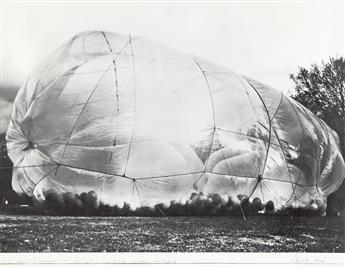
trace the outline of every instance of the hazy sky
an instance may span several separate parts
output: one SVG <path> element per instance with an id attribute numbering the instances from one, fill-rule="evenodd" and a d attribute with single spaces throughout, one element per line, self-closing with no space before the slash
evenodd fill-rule
<path id="1" fill-rule="evenodd" d="M 183 52 L 194 54 L 223 65 L 235 71 L 249 76 L 286 92 L 292 86 L 287 75 L 297 71 L 299 66 L 306 66 L 335 55 L 343 55 L 344 45 L 344 4 L 340 2 L 288 3 L 186 3 L 97 3 L 3 3 L 1 19 L 2 33 L 1 43 L 2 49 L 1 61 L 2 85 L 20 86 L 38 63 L 57 47 L 78 32 L 86 30 L 104 30 L 143 36 L 166 44 Z"/>

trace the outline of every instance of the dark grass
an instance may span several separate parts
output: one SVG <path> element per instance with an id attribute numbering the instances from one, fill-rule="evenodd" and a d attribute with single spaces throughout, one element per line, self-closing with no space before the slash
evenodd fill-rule
<path id="1" fill-rule="evenodd" d="M 345 252 L 344 231 L 345 218 L 337 217 L 301 217 L 297 218 L 258 216 L 248 217 L 246 222 L 240 217 L 176 217 L 172 218 L 158 217 L 74 217 L 1 215 L 0 220 L 0 232 L 1 252 L 130 252 L 147 252 L 152 251 L 175 252 L 325 252 Z"/>

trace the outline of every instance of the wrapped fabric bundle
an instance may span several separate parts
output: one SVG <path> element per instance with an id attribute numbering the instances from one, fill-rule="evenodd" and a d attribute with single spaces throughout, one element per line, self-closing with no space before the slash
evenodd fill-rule
<path id="1" fill-rule="evenodd" d="M 15 191 L 43 200 L 49 192 L 80 194 L 84 192 L 94 191 L 98 199 L 106 204 L 122 206 L 125 202 L 134 207 L 152 205 L 173 200 L 187 200 L 192 192 L 237 196 L 244 195 L 251 199 L 272 200 L 276 208 L 289 205 L 306 206 L 313 202 L 324 203 L 326 197 L 340 186 L 345 175 L 345 168 L 335 132 L 303 106 L 278 91 L 249 78 L 238 75 L 223 67 L 194 56 L 186 55 L 162 45 L 142 38 L 97 31 L 79 33 L 53 53 L 28 79 L 17 95 L 7 135 L 8 152 L 15 165 L 12 184 Z"/>

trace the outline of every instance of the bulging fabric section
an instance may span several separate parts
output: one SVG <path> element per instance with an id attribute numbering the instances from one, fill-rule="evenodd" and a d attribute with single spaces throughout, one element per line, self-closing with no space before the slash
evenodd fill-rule
<path id="1" fill-rule="evenodd" d="M 44 200 L 47 192 L 52 190 L 58 193 L 70 192 L 76 194 L 92 191 L 96 193 L 99 200 L 106 204 L 122 206 L 125 202 L 134 207 L 152 205 L 173 200 L 187 200 L 192 192 L 235 196 L 239 195 L 246 196 L 250 199 L 272 200 L 277 208 L 288 205 L 304 206 L 314 202 L 324 203 L 326 197 L 339 188 L 345 176 L 344 160 L 340 152 L 338 138 L 335 132 L 303 106 L 279 92 L 250 78 L 241 76 L 223 67 L 198 57 L 187 55 L 143 38 L 98 31 L 80 33 L 56 50 L 27 80 L 18 93 L 6 137 L 9 155 L 14 163 L 12 186 L 15 191 Z"/>

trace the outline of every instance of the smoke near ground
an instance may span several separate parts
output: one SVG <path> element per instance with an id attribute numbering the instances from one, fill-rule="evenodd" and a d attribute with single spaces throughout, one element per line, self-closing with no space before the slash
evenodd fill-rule
<path id="1" fill-rule="evenodd" d="M 169 205 L 161 203 L 151 206 L 144 206 L 132 209 L 130 204 L 124 202 L 122 207 L 116 205 L 112 206 L 103 203 L 99 201 L 95 192 L 91 191 L 87 193 L 76 194 L 69 192 L 60 194 L 51 190 L 44 193 L 44 199 L 39 200 L 34 199 L 34 205 L 40 210 L 42 214 L 53 215 L 86 216 L 142 216 L 155 217 L 159 216 L 163 217 L 186 216 L 235 216 L 262 215 L 297 216 L 315 216 L 324 214 L 325 208 L 313 201 L 308 206 L 296 208 L 292 206 L 284 207 L 278 210 L 275 207 L 274 202 L 270 200 L 265 203 L 259 198 L 254 198 L 251 202 L 247 196 L 241 195 L 234 197 L 226 195 L 213 194 L 205 196 L 202 192 L 198 193 L 192 193 L 190 197 L 187 201 L 183 202 L 172 200 Z"/>

